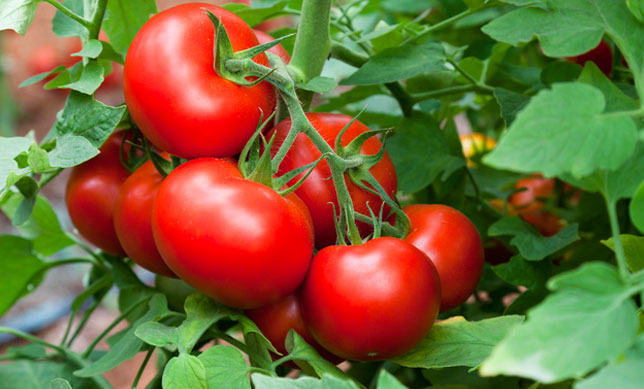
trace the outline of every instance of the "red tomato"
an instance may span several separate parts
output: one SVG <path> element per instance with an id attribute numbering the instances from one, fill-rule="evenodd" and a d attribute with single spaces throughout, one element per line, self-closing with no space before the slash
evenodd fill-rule
<path id="1" fill-rule="evenodd" d="M 336 243 L 336 234 L 334 222 L 333 205 L 338 209 L 338 204 L 334 185 L 331 179 L 331 172 L 327 162 L 323 160 L 299 188 L 295 192 L 307 206 L 311 214 L 315 229 L 316 247 L 320 248 Z M 312 162 L 319 158 L 321 154 L 304 134 L 299 134 L 280 167 L 279 174 L 283 174 Z M 308 119 L 328 144 L 333 145 L 338 134 L 346 124 L 353 119 L 349 116 L 340 114 L 322 113 L 307 113 Z M 345 179 L 355 207 L 355 211 L 369 216 L 368 204 L 377 215 L 383 202 L 381 198 L 356 186 L 350 179 Z M 386 152 L 383 159 L 376 165 L 369 170 L 387 192 L 393 199 L 397 188 L 397 181 L 395 169 L 389 156 Z M 268 136 L 276 135 L 272 150 L 275 154 L 290 130 L 291 121 L 288 119 L 281 122 L 270 132 Z M 368 127 L 356 120 L 347 130 L 342 139 L 342 144 L 346 145 L 360 134 L 369 131 Z M 364 143 L 361 152 L 369 155 L 377 153 L 383 145 L 378 139 L 372 137 Z M 366 223 L 357 223 L 364 237 L 371 230 L 371 226 Z M 292 184 L 300 179 L 300 175 L 290 183 Z M 385 216 L 389 208 L 385 207 Z"/>
<path id="2" fill-rule="evenodd" d="M 258 45 L 258 41 L 250 27 L 241 19 L 229 11 L 213 5 L 198 3 L 191 3 L 177 6 L 162 12 L 148 20 L 136 35 L 128 51 L 124 71 L 124 96 L 131 115 L 146 137 L 161 149 L 178 156 L 188 158 L 207 156 L 231 156 L 239 152 L 256 129 L 262 111 L 265 117 L 273 111 L 276 98 L 274 88 L 267 81 L 253 87 L 240 86 L 217 75 L 213 67 L 214 26 L 203 9 L 208 9 L 218 17 L 225 27 L 234 50 L 239 51 Z M 268 66 L 268 59 L 262 54 L 254 59 L 260 64 Z"/>
<path id="3" fill-rule="evenodd" d="M 228 162 L 214 158 L 201 158 L 184 163 L 167 176 L 161 185 L 154 204 L 152 223 L 155 242 L 166 264 L 182 279 L 201 292 L 223 303 L 236 308 L 249 309 L 276 302 L 294 291 L 304 279 L 311 260 L 313 241 L 311 222 L 305 207 L 294 195 L 283 197 L 267 186 L 244 179 L 236 167 Z"/>
<path id="4" fill-rule="evenodd" d="M 100 154 L 88 161 L 73 168 L 66 189 L 66 202 L 71 221 L 81 234 L 89 241 L 108 253 L 122 256 L 126 255 L 118 240 L 114 226 L 113 215 L 115 203 L 120 187 L 129 175 L 128 170 L 121 164 L 119 156 L 122 132 L 118 132 L 111 135 L 100 149 Z"/>
<path id="5" fill-rule="evenodd" d="M 253 320 L 261 331 L 280 353 L 284 354 L 288 353 L 285 346 L 286 337 L 290 329 L 294 330 L 323 357 L 337 365 L 341 360 L 320 346 L 311 335 L 303 319 L 301 305 L 297 294 L 293 293 L 278 302 L 244 312 L 249 318 Z"/>
<path id="6" fill-rule="evenodd" d="M 587 61 L 593 61 L 597 66 L 606 76 L 610 77 L 613 66 L 613 55 L 610 47 L 603 39 L 595 48 L 585 53 L 575 57 L 570 57 L 565 59 L 583 66 Z"/>
<path id="7" fill-rule="evenodd" d="M 536 176 L 519 180 L 514 187 L 517 189 L 525 188 L 525 190 L 514 194 L 510 197 L 509 201 L 516 209 L 522 219 L 536 227 L 542 235 L 547 236 L 555 235 L 561 228 L 560 220 L 557 216 L 550 212 L 544 210 L 545 200 L 553 195 L 555 187 L 555 180 L 542 178 L 539 174 Z"/>
<path id="8" fill-rule="evenodd" d="M 484 264 L 484 255 L 482 241 L 476 228 L 467 217 L 457 210 L 448 206 L 436 204 L 431 205 L 421 204 L 404 207 L 404 212 L 409 216 L 411 223 L 411 229 L 405 241 L 417 247 L 429 257 L 435 266 L 440 278 L 442 296 L 440 312 L 449 310 L 465 302 L 474 290 L 481 276 Z"/>
<path id="9" fill-rule="evenodd" d="M 426 255 L 413 246 L 399 239 L 386 237 L 372 240 L 357 246 L 330 246 L 321 250 L 313 259 L 309 273 L 302 287 L 302 307 L 305 320 L 315 339 L 324 347 L 334 354 L 347 359 L 365 361 L 389 359 L 406 353 L 420 342 L 433 325 L 440 306 L 440 282 L 436 270 Z"/>
<path id="10" fill-rule="evenodd" d="M 279 44 L 267 50 L 270 52 L 280 57 L 285 64 L 288 64 L 290 61 L 290 55 L 282 45 Z M 253 30 L 260 44 L 268 43 L 276 39 L 265 32 L 255 29 Z"/>
<path id="11" fill-rule="evenodd" d="M 153 206 L 153 202 L 163 179 L 154 166 L 152 161 L 148 161 L 136 170 L 121 186 L 114 208 L 114 224 L 117 236 L 124 250 L 131 259 L 139 265 L 154 273 L 170 277 L 176 277 L 163 260 L 157 249 L 153 236 L 151 223 Z"/>

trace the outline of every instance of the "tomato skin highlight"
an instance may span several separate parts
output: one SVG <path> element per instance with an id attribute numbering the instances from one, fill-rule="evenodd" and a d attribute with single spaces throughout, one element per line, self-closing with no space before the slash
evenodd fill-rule
<path id="1" fill-rule="evenodd" d="M 426 255 L 412 245 L 395 238 L 384 237 L 375 239 L 358 246 L 330 246 L 321 250 L 314 258 L 308 275 L 302 287 L 301 301 L 305 320 L 314 338 L 324 347 L 336 355 L 351 360 L 368 361 L 389 359 L 406 353 L 419 343 L 431 328 L 439 311 L 440 301 L 440 282 L 436 270 Z"/>
<path id="2" fill-rule="evenodd" d="M 484 265 L 484 253 L 481 238 L 476 228 L 468 218 L 456 209 L 440 204 L 416 204 L 402 208 L 411 221 L 411 231 L 404 240 L 418 248 L 428 256 L 435 266 L 440 278 L 442 296 L 440 312 L 445 312 L 465 302 L 473 292 L 481 276 Z"/>
<path id="3" fill-rule="evenodd" d="M 336 243 L 336 234 L 334 222 L 333 204 L 338 211 L 338 203 L 330 169 L 326 161 L 322 160 L 311 174 L 295 192 L 309 208 L 315 229 L 316 247 L 321 248 Z M 279 168 L 280 175 L 310 163 L 319 158 L 321 154 L 309 139 L 303 134 L 298 134 L 297 138 Z M 349 116 L 340 114 L 324 113 L 306 113 L 307 117 L 313 126 L 329 145 L 333 146 L 337 136 L 344 126 L 353 119 Z M 354 205 L 355 211 L 366 215 L 370 215 L 367 203 L 377 215 L 383 202 L 379 196 L 359 188 L 345 174 L 345 180 Z M 397 179 L 395 169 L 389 156 L 386 152 L 383 159 L 369 170 L 388 194 L 393 198 L 397 189 Z M 267 139 L 275 133 L 276 137 L 270 152 L 275 154 L 286 137 L 292 121 L 288 119 L 281 122 L 269 132 Z M 368 127 L 356 120 L 347 130 L 344 135 L 341 143 L 346 146 L 352 140 L 364 132 L 369 131 Z M 372 137 L 365 142 L 360 150 L 362 154 L 372 155 L 378 152 L 383 144 L 376 138 Z M 362 235 L 366 236 L 372 229 L 370 225 L 359 222 L 358 226 Z M 297 176 L 290 184 L 297 182 L 304 174 Z M 385 216 L 389 209 L 386 205 L 384 211 Z"/>
<path id="4" fill-rule="evenodd" d="M 268 51 L 280 57 L 285 64 L 289 63 L 291 58 L 289 54 L 284 47 L 280 44 L 279 44 L 267 50 Z M 265 32 L 257 29 L 253 29 L 254 32 L 260 44 L 268 43 L 276 39 L 272 37 L 272 36 Z"/>
<path id="5" fill-rule="evenodd" d="M 525 190 L 516 193 L 511 196 L 509 201 L 516 209 L 521 218 L 528 223 L 536 227 L 543 236 L 552 236 L 558 233 L 561 228 L 561 224 L 559 218 L 553 213 L 544 210 L 545 205 L 544 200 L 553 196 L 555 188 L 555 180 L 543 178 L 539 175 L 518 180 L 514 188 L 518 189 L 525 188 Z"/>
<path id="6" fill-rule="evenodd" d="M 235 53 L 259 44 L 251 28 L 241 19 L 225 9 L 205 3 L 192 3 L 177 6 L 159 13 L 148 20 L 136 35 L 128 51 L 124 71 L 124 95 L 130 114 L 145 135 L 159 148 L 175 155 L 186 158 L 231 156 L 239 152 L 256 129 L 262 111 L 265 118 L 273 111 L 276 100 L 275 90 L 267 81 L 252 87 L 240 86 L 217 75 L 213 67 L 214 26 L 203 9 L 208 9 L 218 17 L 225 27 Z M 257 63 L 270 66 L 264 53 L 254 58 Z"/>
<path id="7" fill-rule="evenodd" d="M 285 355 L 288 353 L 285 346 L 285 340 L 290 329 L 294 330 L 323 357 L 335 364 L 339 364 L 342 360 L 325 349 L 315 341 L 304 321 L 300 300 L 298 293 L 294 293 L 279 301 L 254 309 L 245 311 L 245 313 L 258 327 L 266 337 L 280 353 Z M 294 364 L 289 367 L 298 368 Z"/>
<path id="8" fill-rule="evenodd" d="M 243 179 L 237 167 L 223 160 L 214 158 L 201 158 L 184 163 L 167 176 L 159 189 L 154 205 L 152 220 L 154 238 L 162 257 L 172 271 L 194 288 L 222 303 L 236 308 L 251 309 L 278 301 L 294 291 L 305 277 L 311 260 L 313 244 L 312 226 L 305 209 L 294 195 L 283 197 L 267 186 Z"/>
<path id="9" fill-rule="evenodd" d="M 152 217 L 153 203 L 163 178 L 156 169 L 151 161 L 147 161 L 125 180 L 119 191 L 114 208 L 114 224 L 117 236 L 125 252 L 135 263 L 152 272 L 168 277 L 176 277 L 163 260 L 155 244 L 152 231 Z"/>
<path id="10" fill-rule="evenodd" d="M 119 157 L 122 132 L 116 132 L 109 137 L 100 149 L 100 154 L 93 158 L 73 168 L 66 187 L 66 204 L 72 223 L 81 234 L 89 241 L 107 253 L 125 257 L 125 252 L 121 246 L 115 231 L 113 217 L 114 208 L 120 187 L 130 174 L 126 168 L 122 165 Z"/>

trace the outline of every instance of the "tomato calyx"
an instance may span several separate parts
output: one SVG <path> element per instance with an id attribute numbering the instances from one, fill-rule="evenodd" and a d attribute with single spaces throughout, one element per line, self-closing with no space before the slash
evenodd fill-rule
<path id="1" fill-rule="evenodd" d="M 274 68 L 269 72 L 253 80 L 248 80 L 244 70 L 247 65 L 246 60 L 250 61 L 258 55 L 277 45 L 284 40 L 296 35 L 294 34 L 287 35 L 272 41 L 249 48 L 235 53 L 225 28 L 219 19 L 209 10 L 205 10 L 213 24 L 215 29 L 215 42 L 213 48 L 213 55 L 214 61 L 213 66 L 215 71 L 219 76 L 235 83 L 239 85 L 251 87 L 260 83 L 269 77 L 278 68 Z M 236 60 L 242 64 L 241 69 L 231 70 L 231 66 L 226 66 L 230 60 Z"/>

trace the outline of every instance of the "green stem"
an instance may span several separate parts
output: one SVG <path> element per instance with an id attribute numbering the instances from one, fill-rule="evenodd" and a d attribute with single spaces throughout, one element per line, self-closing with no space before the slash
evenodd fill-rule
<path id="1" fill-rule="evenodd" d="M 132 389 L 136 389 L 136 388 L 144 370 L 148 363 L 152 354 L 155 349 L 154 347 L 151 347 L 149 351 L 147 352 L 143 362 L 138 370 L 132 385 Z"/>
<path id="2" fill-rule="evenodd" d="M 55 170 L 42 175 L 40 181 L 39 180 L 39 185 L 41 188 L 47 184 L 62 172 L 63 170 L 62 168 L 58 168 Z"/>
<path id="3" fill-rule="evenodd" d="M 428 28 L 422 32 L 414 36 L 408 38 L 401 44 L 403 45 L 417 41 L 417 40 L 425 37 L 432 33 L 442 29 L 457 21 L 474 13 L 484 8 L 480 8 L 475 10 L 469 9 L 451 17 L 433 25 Z"/>
<path id="4" fill-rule="evenodd" d="M 475 88 L 484 91 L 488 91 L 486 92 L 491 93 L 495 90 L 494 89 L 482 83 L 475 79 L 463 69 L 454 61 L 451 58 L 447 61 L 454 66 L 456 70 L 464 76 Z"/>
<path id="5" fill-rule="evenodd" d="M 244 343 L 233 337 L 224 332 L 216 330 L 211 330 L 211 333 L 216 337 L 236 347 L 246 354 L 250 354 L 249 353 L 248 347 Z"/>
<path id="6" fill-rule="evenodd" d="M 636 110 L 624 111 L 611 112 L 605 113 L 602 114 L 602 117 L 639 117 L 643 115 L 644 115 L 644 106 Z"/>
<path id="7" fill-rule="evenodd" d="M 455 94 L 464 93 L 473 91 L 477 91 L 477 87 L 474 85 L 467 84 L 469 85 L 459 85 L 425 92 L 412 95 L 414 102 L 419 102 L 427 100 Z M 485 93 L 489 93 L 487 90 Z"/>
<path id="8" fill-rule="evenodd" d="M 89 30 L 92 26 L 92 22 L 76 14 L 62 4 L 55 0 L 43 0 L 56 8 L 61 12 L 72 19 L 80 24 Z"/>
<path id="9" fill-rule="evenodd" d="M 106 335 L 132 312 L 142 304 L 148 301 L 150 297 L 146 297 L 133 304 L 127 309 L 118 317 L 96 338 L 92 342 L 83 353 L 82 356 L 83 358 L 87 358 L 91 353 L 96 346 Z"/>
<path id="10" fill-rule="evenodd" d="M 624 249 L 621 238 L 617 214 L 616 211 L 616 203 L 612 199 L 605 195 L 606 204 L 610 222 L 610 224 L 614 242 L 614 250 L 616 255 L 619 271 L 621 276 L 624 281 L 629 277 L 629 273 L 626 262 Z"/>
<path id="11" fill-rule="evenodd" d="M 89 39 L 98 39 L 102 23 L 106 9 L 108 0 L 97 0 L 96 6 L 93 12 L 91 20 L 91 26 L 88 28 L 89 32 Z"/>
<path id="12" fill-rule="evenodd" d="M 87 322 L 93 313 L 98 307 L 102 301 L 95 300 L 89 308 L 85 312 L 72 336 L 67 343 L 67 347 L 71 347 L 76 338 L 79 336 Z"/>
<path id="13" fill-rule="evenodd" d="M 298 82 L 306 82 L 320 74 L 326 61 L 331 48 L 330 30 L 329 25 L 330 16 L 331 0 L 304 0 L 303 4 L 292 58 L 289 67 L 296 75 Z M 313 97 L 313 92 L 307 91 L 301 91 L 300 96 L 303 105 L 308 109 Z"/>

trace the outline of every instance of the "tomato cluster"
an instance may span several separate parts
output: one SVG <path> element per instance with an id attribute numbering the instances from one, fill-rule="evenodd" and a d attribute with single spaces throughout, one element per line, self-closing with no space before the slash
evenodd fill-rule
<path id="1" fill-rule="evenodd" d="M 243 87 L 221 77 L 213 68 L 213 26 L 202 8 L 212 11 L 222 22 L 236 51 L 258 45 L 255 33 L 240 18 L 219 7 L 202 4 L 186 4 L 164 11 L 151 18 L 141 29 L 129 49 L 124 71 L 125 100 L 135 123 L 155 147 L 165 159 L 172 155 L 190 159 L 168 173 L 148 160 L 131 174 L 121 163 L 121 133 L 113 134 L 102 147 L 100 155 L 73 170 L 66 194 L 71 219 L 84 237 L 108 253 L 130 257 L 135 263 L 162 276 L 177 277 L 200 292 L 224 304 L 244 310 L 283 354 L 286 334 L 292 328 L 330 360 L 337 363 L 340 358 L 365 361 L 385 359 L 401 355 L 415 346 L 430 330 L 438 314 L 462 304 L 474 291 L 483 267 L 482 241 L 474 225 L 460 212 L 444 205 L 414 205 L 403 209 L 411 221 L 411 232 L 404 238 L 374 237 L 374 226 L 359 222 L 357 226 L 365 244 L 337 245 L 336 213 L 340 207 L 329 164 L 323 159 L 293 193 L 283 196 L 270 186 L 246 178 L 233 160 L 250 138 L 261 117 L 273 111 L 276 93 L 268 82 Z M 328 145 L 346 146 L 370 130 L 367 126 L 343 114 L 310 113 L 306 117 Z M 322 154 L 305 135 L 299 133 L 276 174 L 281 175 L 316 161 Z M 345 180 L 355 211 L 367 215 L 382 208 L 386 216 L 391 210 L 371 186 L 356 185 L 346 173 Z M 397 191 L 396 171 L 387 153 L 367 170 L 392 199 Z M 275 140 L 266 153 L 275 155 L 292 125 L 287 118 L 266 134 Z M 360 145 L 359 155 L 377 155 L 384 145 L 374 136 Z M 269 64 L 263 54 L 253 59 L 261 64 Z M 277 54 L 287 63 L 288 53 Z M 287 185 L 300 181 L 303 172 Z M 172 282 L 159 277 L 164 285 Z"/>

